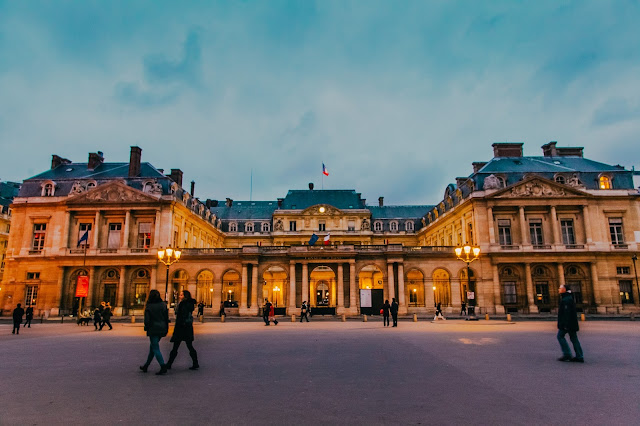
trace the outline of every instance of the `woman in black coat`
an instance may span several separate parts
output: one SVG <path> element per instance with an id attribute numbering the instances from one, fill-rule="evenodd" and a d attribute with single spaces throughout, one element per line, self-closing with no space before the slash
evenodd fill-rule
<path id="1" fill-rule="evenodd" d="M 384 304 L 382 308 L 383 314 L 383 326 L 389 326 L 389 318 L 391 305 L 390 305 L 388 300 L 385 300 Z"/>
<path id="2" fill-rule="evenodd" d="M 150 341 L 150 347 L 148 357 L 146 363 L 139 368 L 145 373 L 154 357 L 154 355 L 162 369 L 157 374 L 166 374 L 167 369 L 159 347 L 159 342 L 161 338 L 167 335 L 169 322 L 167 306 L 162 300 L 158 290 L 151 290 L 149 296 L 145 309 L 144 316 L 144 328 Z"/>
<path id="3" fill-rule="evenodd" d="M 171 339 L 173 343 L 173 347 L 170 353 L 170 358 L 165 368 L 170 369 L 178 353 L 178 349 L 182 341 L 184 341 L 188 349 L 193 362 L 191 370 L 195 370 L 199 368 L 197 353 L 192 344 L 194 339 L 193 322 L 193 317 L 192 312 L 194 311 L 196 303 L 188 290 L 184 290 L 178 295 L 180 300 L 176 314 L 176 320 L 173 335 Z"/>

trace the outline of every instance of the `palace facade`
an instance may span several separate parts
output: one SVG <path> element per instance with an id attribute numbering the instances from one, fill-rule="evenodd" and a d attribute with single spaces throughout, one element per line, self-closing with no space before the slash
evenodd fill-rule
<path id="1" fill-rule="evenodd" d="M 195 183 L 188 192 L 182 185 L 182 171 L 173 168 L 169 174 L 141 161 L 141 149 L 132 146 L 129 163 L 105 163 L 102 153 L 90 153 L 88 163 L 75 163 L 54 154 L 50 169 L 25 181 L 12 205 L 11 227 L 0 293 L 0 307 L 7 313 L 18 303 L 35 305 L 36 313 L 68 314 L 81 302 L 86 308 L 109 300 L 117 315 L 140 314 L 150 289 L 158 289 L 172 301 L 179 290 L 187 289 L 215 315 L 224 303 L 227 314 L 257 315 L 266 297 L 275 303 L 280 314 L 298 314 L 302 301 L 309 301 L 315 313 L 356 315 L 377 312 L 383 300 L 397 298 L 402 313 L 432 313 L 437 302 L 452 313 L 471 298 L 477 313 L 550 312 L 557 306 L 557 286 L 568 285 L 581 311 L 593 313 L 620 313 L 638 311 L 638 290 L 632 258 L 640 241 L 640 195 L 633 183 L 633 171 L 583 158 L 583 148 L 558 147 L 552 141 L 542 147 L 542 156 L 523 156 L 523 143 L 496 143 L 491 161 L 473 163 L 473 173 L 445 187 L 443 200 L 433 205 L 386 206 L 382 197 L 372 206 L 354 190 L 316 190 L 311 183 L 308 190 L 290 190 L 285 197 L 270 201 L 201 200 L 195 197 Z M 454 247 L 468 244 L 480 247 L 481 255 L 469 268 L 454 255 Z M 182 258 L 168 268 L 157 261 L 157 250 L 169 246 L 182 248 Z M 85 299 L 75 298 L 79 275 L 89 275 L 89 290 Z"/>

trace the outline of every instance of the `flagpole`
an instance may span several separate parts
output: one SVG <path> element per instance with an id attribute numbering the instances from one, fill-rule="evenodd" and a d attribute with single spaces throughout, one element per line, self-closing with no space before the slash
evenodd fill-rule
<path id="1" fill-rule="evenodd" d="M 325 177 L 324 172 L 324 162 L 322 163 L 323 165 L 322 182 L 322 188 L 320 189 L 324 190 L 324 175 Z"/>

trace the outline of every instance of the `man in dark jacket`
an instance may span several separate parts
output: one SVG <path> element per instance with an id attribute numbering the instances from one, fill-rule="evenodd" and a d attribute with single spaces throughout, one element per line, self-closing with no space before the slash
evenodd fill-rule
<path id="1" fill-rule="evenodd" d="M 266 326 L 269 326 L 270 324 L 269 316 L 271 307 L 271 303 L 267 300 L 269 299 L 265 299 L 265 304 L 263 310 L 263 322 L 264 320 Z"/>
<path id="2" fill-rule="evenodd" d="M 399 306 L 395 298 L 392 298 L 392 301 L 390 310 L 393 322 L 393 327 L 397 327 L 398 311 Z"/>
<path id="3" fill-rule="evenodd" d="M 108 325 L 110 330 L 113 328 L 110 322 L 110 319 L 112 315 L 111 306 L 109 302 L 107 302 L 104 310 L 102 313 L 101 318 L 102 316 L 102 321 L 100 326 L 100 330 L 102 330 L 105 325 Z"/>
<path id="4" fill-rule="evenodd" d="M 558 329 L 557 338 L 564 355 L 557 360 L 565 362 L 570 361 L 584 363 L 583 352 L 577 334 L 579 327 L 578 323 L 575 303 L 571 294 L 567 291 L 565 286 L 561 285 L 559 288 L 560 300 L 558 314 L 558 320 L 557 325 Z M 570 348 L 564 336 L 568 333 L 574 349 L 576 356 L 572 358 Z"/>
<path id="5" fill-rule="evenodd" d="M 33 307 L 29 305 L 26 310 L 26 320 L 24 326 L 30 328 L 31 324 L 31 322 L 33 319 L 34 313 L 34 309 Z"/>
<path id="6" fill-rule="evenodd" d="M 18 303 L 16 308 L 13 311 L 13 327 L 12 334 L 19 334 L 19 331 L 24 313 L 25 312 L 20 303 Z"/>

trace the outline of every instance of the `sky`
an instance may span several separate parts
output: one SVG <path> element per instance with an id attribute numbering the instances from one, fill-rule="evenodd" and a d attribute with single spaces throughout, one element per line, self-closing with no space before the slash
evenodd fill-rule
<path id="1" fill-rule="evenodd" d="M 184 186 L 194 179 L 198 198 L 272 200 L 285 196 L 289 189 L 306 189 L 311 181 L 317 189 L 355 189 L 374 206 L 381 195 L 387 204 L 436 204 L 442 199 L 446 185 L 472 173 L 471 162 L 492 159 L 492 142 L 524 142 L 524 155 L 542 155 L 541 145 L 553 140 L 560 146 L 583 146 L 586 158 L 640 169 L 640 4 L 639 0 L 593 1 L 364 1 L 301 0 L 227 1 L 0 1 L 0 180 L 20 181 L 49 169 L 53 153 L 77 162 L 86 162 L 89 152 L 103 151 L 107 162 L 128 162 L 130 146 L 142 147 L 142 160 L 162 169 L 180 168 L 184 173 Z M 322 162 L 331 174 L 322 180 Z"/>

